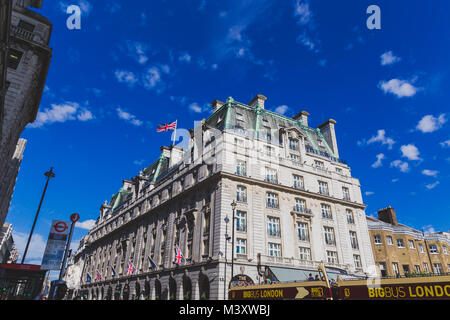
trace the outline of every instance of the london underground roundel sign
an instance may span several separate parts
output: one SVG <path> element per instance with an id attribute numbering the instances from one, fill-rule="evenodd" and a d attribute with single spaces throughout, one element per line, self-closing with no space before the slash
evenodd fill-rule
<path id="1" fill-rule="evenodd" d="M 63 221 L 60 221 L 56 222 L 53 226 L 54 230 L 59 233 L 64 233 L 68 228 L 67 224 Z"/>
<path id="2" fill-rule="evenodd" d="M 77 213 L 73 213 L 70 217 L 70 220 L 74 223 L 78 221 L 80 217 L 81 216 Z"/>

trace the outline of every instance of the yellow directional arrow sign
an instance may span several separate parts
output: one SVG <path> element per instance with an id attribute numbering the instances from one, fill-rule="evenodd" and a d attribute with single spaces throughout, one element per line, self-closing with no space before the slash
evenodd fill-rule
<path id="1" fill-rule="evenodd" d="M 303 287 L 297 287 L 297 292 L 298 290 L 297 296 L 296 294 L 295 299 L 302 299 L 308 295 L 309 293 L 309 291 Z"/>

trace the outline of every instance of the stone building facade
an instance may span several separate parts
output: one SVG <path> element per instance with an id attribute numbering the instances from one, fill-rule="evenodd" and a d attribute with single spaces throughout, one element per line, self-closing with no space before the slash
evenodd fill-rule
<path id="1" fill-rule="evenodd" d="M 450 273 L 450 237 L 448 233 L 438 232 L 432 233 L 419 231 L 405 225 L 398 223 L 395 211 L 390 206 L 378 212 L 378 219 L 368 216 L 367 218 L 373 253 L 376 265 L 380 276 L 385 277 L 391 277 L 426 274 L 439 274 Z"/>
<path id="2" fill-rule="evenodd" d="M 317 273 L 317 267 L 322 261 L 332 272 L 364 276 L 374 264 L 359 180 L 351 176 L 350 167 L 340 159 L 335 131 L 335 121 L 331 119 L 315 129 L 308 126 L 308 112 L 302 111 L 292 119 L 265 109 L 266 96 L 258 95 L 248 104 L 239 103 L 230 97 L 225 103 L 216 100 L 212 102 L 213 114 L 189 131 L 189 145 L 184 148 L 178 146 L 162 147 L 159 159 L 130 180 L 124 180 L 122 187 L 111 199 L 100 207 L 100 216 L 85 240 L 84 249 L 77 252 L 85 261 L 81 281 L 81 293 L 89 299 L 226 299 L 226 289 L 230 281 L 238 285 L 243 281 L 261 284 L 268 275 L 275 276 L 284 272 L 296 272 L 296 280 L 305 280 L 309 272 Z M 233 212 L 236 220 L 234 224 L 234 278 L 231 280 L 232 234 L 232 223 Z M 182 264 L 174 264 L 175 246 L 185 255 Z M 128 263 L 136 269 L 132 275 L 127 275 Z"/>
<path id="3" fill-rule="evenodd" d="M 16 263 L 18 256 L 18 252 L 15 247 L 14 240 L 12 234 L 12 225 L 8 223 L 4 223 L 2 227 L 0 227 L 0 264 Z"/>
<path id="4" fill-rule="evenodd" d="M 29 9 L 29 7 L 40 8 L 43 0 L 0 0 L 0 22 L 2 26 L 0 34 L 1 47 L 0 68 L 0 171 L 0 181 L 2 181 L 2 187 L 12 191 L 11 185 L 14 186 L 17 173 L 11 173 L 10 169 L 14 162 L 13 157 L 21 134 L 27 124 L 35 121 L 40 103 L 51 58 L 51 51 L 49 44 L 52 27 L 51 23 L 44 17 Z M 10 200 L 12 194 L 0 189 L 0 225 L 5 221 Z"/>

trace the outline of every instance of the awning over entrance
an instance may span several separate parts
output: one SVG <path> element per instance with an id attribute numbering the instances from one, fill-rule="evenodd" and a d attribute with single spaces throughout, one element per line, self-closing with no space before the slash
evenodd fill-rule
<path id="1" fill-rule="evenodd" d="M 317 269 L 297 269 L 278 267 L 270 267 L 266 266 L 266 275 L 269 279 L 281 282 L 306 281 L 308 280 L 310 273 L 314 277 L 318 274 L 320 278 L 320 275 Z M 347 274 L 344 270 L 333 268 L 326 268 L 329 279 L 333 279 L 337 280 L 337 275 Z"/>

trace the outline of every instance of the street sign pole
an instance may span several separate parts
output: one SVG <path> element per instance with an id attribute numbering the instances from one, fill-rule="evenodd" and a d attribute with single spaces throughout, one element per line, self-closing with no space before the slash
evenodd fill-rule
<path id="1" fill-rule="evenodd" d="M 75 213 L 73 214 L 72 214 L 70 218 L 72 222 L 71 225 L 68 239 L 64 253 L 64 256 L 60 272 L 59 276 L 59 280 L 61 281 L 64 274 L 67 257 L 68 252 L 70 247 L 73 231 L 75 224 L 79 219 L 79 214 Z"/>
<path id="2" fill-rule="evenodd" d="M 22 259 L 22 264 L 24 263 L 27 253 L 31 238 L 32 238 L 33 233 L 36 223 L 42 204 L 48 185 L 50 178 L 52 178 L 56 176 L 53 172 L 53 167 L 51 167 L 50 171 L 44 174 L 47 178 L 47 180 L 40 201 L 38 208 L 32 227 L 26 246 Z"/>

